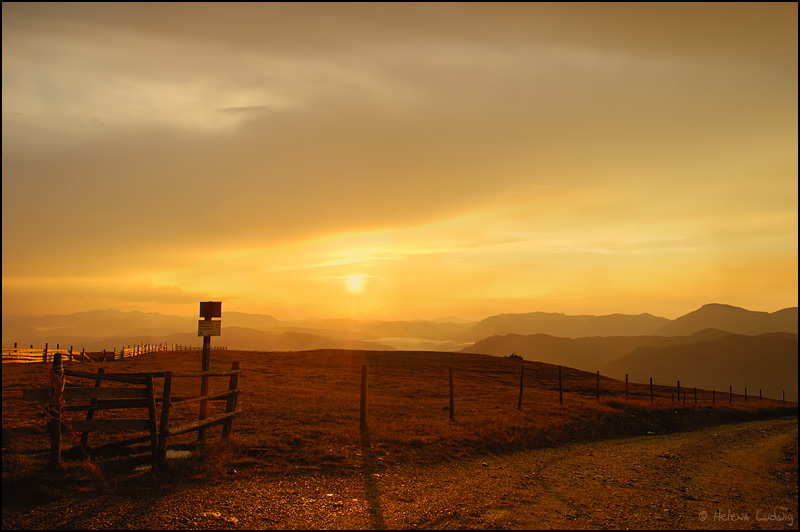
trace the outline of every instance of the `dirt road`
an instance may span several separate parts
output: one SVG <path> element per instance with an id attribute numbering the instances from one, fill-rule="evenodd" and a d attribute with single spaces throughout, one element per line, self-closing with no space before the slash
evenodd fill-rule
<path id="1" fill-rule="evenodd" d="M 255 474 L 215 483 L 158 489 L 119 489 L 103 494 L 84 494 L 49 505 L 20 511 L 3 508 L 3 528 L 70 528 L 251 529 L 320 528 L 324 529 L 413 528 L 479 529 L 494 528 L 527 529 L 557 528 L 578 529 L 798 529 L 797 466 L 798 420 L 787 418 L 714 427 L 694 432 L 587 443 L 456 462 L 424 468 L 399 465 L 387 465 L 365 445 L 360 472 L 338 475 L 318 470 L 280 477 Z"/>

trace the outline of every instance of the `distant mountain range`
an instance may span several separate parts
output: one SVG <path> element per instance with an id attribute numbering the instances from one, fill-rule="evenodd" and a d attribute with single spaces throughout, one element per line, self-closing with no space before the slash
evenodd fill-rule
<path id="1" fill-rule="evenodd" d="M 510 337 L 505 344 L 493 336 L 514 335 L 547 335 L 563 339 L 592 337 L 689 336 L 707 329 L 750 335 L 777 332 L 798 333 L 797 306 L 772 313 L 751 311 L 726 305 L 710 304 L 677 319 L 671 320 L 647 314 L 633 315 L 615 314 L 603 316 L 580 315 L 574 316 L 557 313 L 500 314 L 477 322 L 470 322 L 454 318 L 402 321 L 361 321 L 349 319 L 321 319 L 298 322 L 281 321 L 270 315 L 223 311 L 222 336 L 215 341 L 227 343 L 229 349 L 264 350 L 301 350 L 312 344 L 324 348 L 361 345 L 365 350 L 386 348 L 455 351 L 471 346 L 468 350 L 483 350 L 504 356 L 518 350 L 519 338 Z M 142 342 L 157 343 L 182 338 L 178 343 L 200 343 L 200 338 L 196 336 L 198 317 L 171 316 L 154 313 L 97 310 L 72 314 L 24 317 L 4 316 L 2 323 L 2 342 L 7 347 L 14 344 L 42 346 L 45 342 L 86 347 L 101 345 L 106 348 Z M 588 364 L 606 359 L 605 351 L 620 353 L 620 349 L 610 345 L 646 345 L 632 339 L 607 342 L 593 358 L 583 355 Z"/>
<path id="2" fill-rule="evenodd" d="M 600 369 L 601 366 L 628 354 L 638 348 L 646 346 L 680 346 L 697 342 L 722 338 L 731 333 L 714 329 L 707 329 L 691 335 L 670 337 L 650 335 L 646 336 L 598 336 L 578 338 L 566 338 L 541 334 L 525 335 L 511 334 L 486 338 L 460 351 L 499 356 L 506 356 L 515 353 L 525 359 L 583 369 L 588 371 Z"/>
<path id="3" fill-rule="evenodd" d="M 718 304 L 708 304 L 697 310 L 673 320 L 654 316 L 649 314 L 632 315 L 616 314 L 601 316 L 583 315 L 573 316 L 557 313 L 501 314 L 487 318 L 471 326 L 459 337 L 474 342 L 494 335 L 517 334 L 546 334 L 559 337 L 574 338 L 597 336 L 638 336 L 643 335 L 676 336 L 690 335 L 706 329 L 717 329 L 733 333 L 751 335 L 772 332 L 798 332 L 798 307 L 792 307 L 772 313 L 750 311 L 742 308 Z"/>
<path id="4" fill-rule="evenodd" d="M 656 331 L 656 334 L 667 336 L 686 335 L 704 329 L 713 328 L 744 335 L 757 335 L 773 332 L 785 332 L 798 333 L 798 307 L 787 308 L 773 313 L 751 311 L 741 308 L 728 305 L 716 304 L 708 304 L 665 325 Z"/>

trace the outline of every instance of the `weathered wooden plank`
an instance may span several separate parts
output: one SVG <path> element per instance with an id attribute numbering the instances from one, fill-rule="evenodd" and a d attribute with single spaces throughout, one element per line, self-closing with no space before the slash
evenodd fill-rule
<path id="1" fill-rule="evenodd" d="M 115 374 L 103 374 L 99 377 L 97 373 L 92 373 L 74 370 L 65 370 L 65 374 L 68 376 L 85 378 L 94 380 L 109 381 L 137 384 L 142 385 L 146 385 L 146 379 L 143 377 Z"/>
<path id="2" fill-rule="evenodd" d="M 149 404 L 149 399 L 141 399 L 139 400 L 124 400 L 116 401 L 112 400 L 106 401 L 100 400 L 95 404 L 63 406 L 61 410 L 70 411 L 87 411 L 87 413 L 99 410 L 128 409 L 126 408 L 147 408 Z"/>
<path id="3" fill-rule="evenodd" d="M 237 414 L 239 414 L 243 411 L 240 409 L 233 412 L 221 414 L 217 416 L 200 420 L 178 427 L 168 429 L 167 436 L 170 437 L 192 431 L 202 427 L 206 427 L 222 423 L 226 420 L 233 417 Z"/>
<path id="4" fill-rule="evenodd" d="M 171 405 L 173 407 L 179 405 L 195 402 L 203 400 L 216 400 L 224 398 L 227 399 L 227 397 L 235 393 L 239 393 L 238 389 L 234 390 L 227 390 L 204 396 L 198 396 L 186 398 L 173 398 Z"/>
<path id="5" fill-rule="evenodd" d="M 133 398 L 148 398 L 148 391 L 144 388 L 85 388 L 81 387 L 69 388 L 64 389 L 64 401 L 98 398 L 116 398 L 120 399 Z M 23 399 L 35 401 L 49 401 L 49 388 L 23 389 Z"/>
<path id="6" fill-rule="evenodd" d="M 105 419 L 101 420 L 95 419 L 90 420 L 78 420 L 70 422 L 69 430 L 72 432 L 90 432 L 113 431 L 150 431 L 150 421 L 147 419 Z"/>
<path id="7" fill-rule="evenodd" d="M 193 371 L 177 372 L 173 372 L 173 377 L 191 377 L 214 376 L 230 376 L 234 374 L 241 373 L 243 370 L 235 370 L 215 371 Z"/>

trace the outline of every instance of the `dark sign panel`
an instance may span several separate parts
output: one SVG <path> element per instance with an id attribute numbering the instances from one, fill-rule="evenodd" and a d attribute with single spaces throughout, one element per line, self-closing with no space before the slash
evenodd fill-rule
<path id="1" fill-rule="evenodd" d="M 221 302 L 200 302 L 200 317 L 207 318 L 221 317 Z"/>

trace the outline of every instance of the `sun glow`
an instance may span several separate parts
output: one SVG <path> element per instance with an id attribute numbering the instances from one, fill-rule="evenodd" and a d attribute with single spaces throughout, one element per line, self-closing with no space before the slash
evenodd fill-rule
<path id="1" fill-rule="evenodd" d="M 354 293 L 363 292 L 365 285 L 365 278 L 361 275 L 348 275 L 345 279 L 347 290 Z"/>

